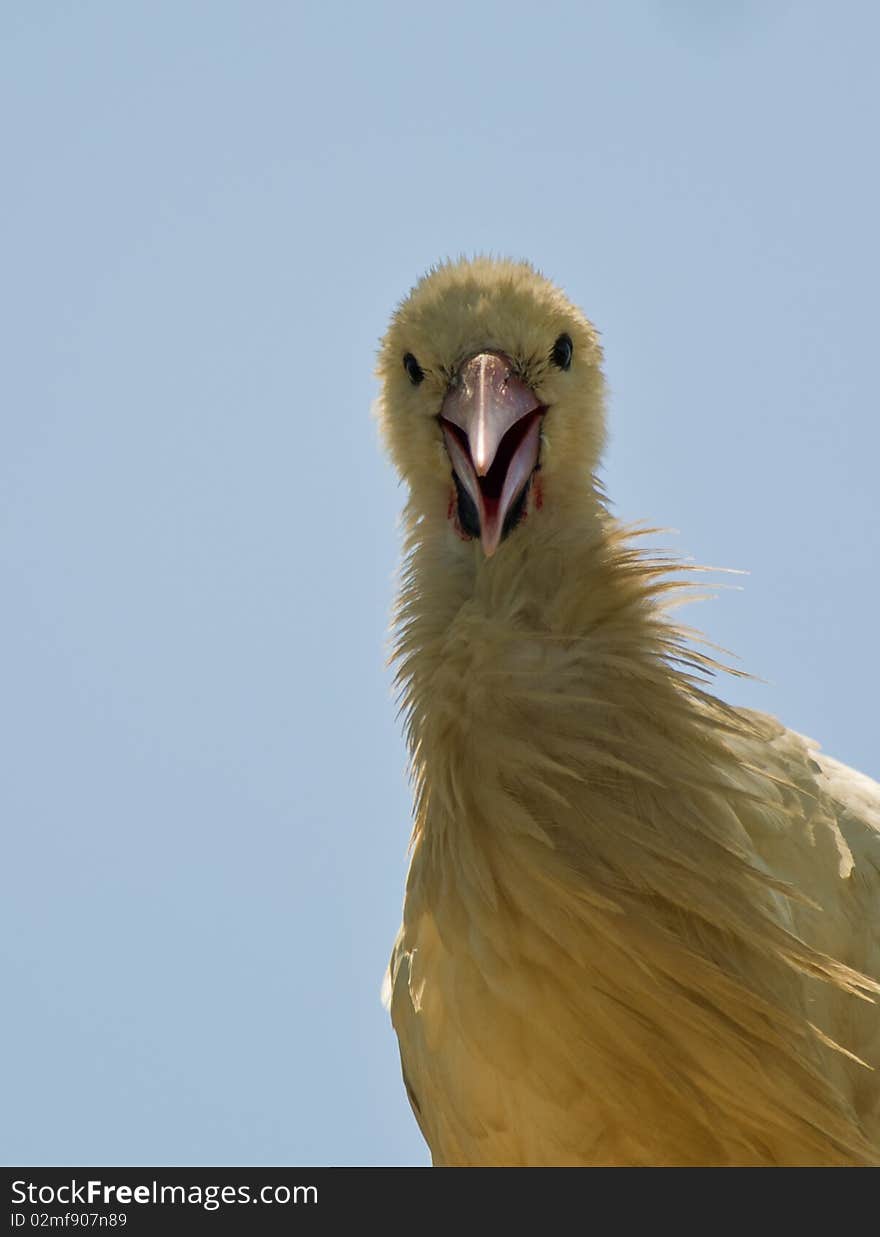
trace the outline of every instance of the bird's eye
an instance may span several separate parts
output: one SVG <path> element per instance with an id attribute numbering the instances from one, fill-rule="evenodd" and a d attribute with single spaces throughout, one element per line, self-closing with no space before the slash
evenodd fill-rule
<path id="1" fill-rule="evenodd" d="M 407 353 L 403 358 L 403 365 L 413 385 L 417 385 L 421 383 L 425 377 L 424 372 L 412 353 Z"/>
<path id="2" fill-rule="evenodd" d="M 566 371 L 570 368 L 573 352 L 573 344 L 569 335 L 565 333 L 559 336 L 554 344 L 551 356 L 552 362 L 561 370 Z"/>

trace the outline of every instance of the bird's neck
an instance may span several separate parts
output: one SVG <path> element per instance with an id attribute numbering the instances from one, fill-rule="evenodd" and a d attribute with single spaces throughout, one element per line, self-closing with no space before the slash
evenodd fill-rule
<path id="1" fill-rule="evenodd" d="M 624 932 L 635 954 L 646 951 L 658 934 L 688 951 L 710 922 L 721 941 L 725 932 L 743 940 L 784 915 L 777 892 L 744 857 L 745 814 L 773 815 L 773 789 L 741 758 L 759 738 L 758 722 L 715 699 L 699 682 L 715 663 L 690 646 L 663 612 L 680 574 L 636 548 L 632 538 L 606 517 L 559 536 L 510 537 L 489 565 L 422 534 L 412 539 L 397 614 L 398 677 L 407 723 L 416 802 L 407 914 L 431 914 L 446 932 L 466 921 L 490 936 L 503 921 L 516 936 L 535 905 L 557 904 L 563 917 L 589 915 L 600 940 Z M 782 983 L 773 963 L 770 985 Z"/>
<path id="2" fill-rule="evenodd" d="M 677 662 L 686 657 L 692 670 L 708 660 L 685 648 L 683 638 L 664 616 L 661 604 L 674 584 L 668 564 L 645 555 L 596 503 L 560 528 L 536 518 L 515 531 L 488 562 L 476 542 L 460 543 L 444 528 L 413 526 L 396 616 L 396 660 L 418 795 L 416 830 L 476 830 L 487 812 L 491 830 L 506 828 L 505 819 L 484 801 L 487 788 L 496 787 L 495 803 L 522 800 L 531 786 L 552 784 L 552 792 L 562 794 L 573 777 L 595 796 L 628 794 L 632 786 L 657 779 L 655 764 L 691 748 L 696 732 L 705 744 L 706 711 Z"/>

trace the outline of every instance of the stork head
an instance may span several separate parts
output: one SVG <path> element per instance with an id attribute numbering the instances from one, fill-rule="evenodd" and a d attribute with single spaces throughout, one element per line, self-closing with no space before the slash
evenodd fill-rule
<path id="1" fill-rule="evenodd" d="M 524 521 L 562 518 L 572 499 L 583 493 L 598 462 L 604 438 L 603 387 L 600 368 L 601 354 L 594 328 L 562 292 L 526 263 L 479 258 L 440 265 L 423 278 L 398 308 L 381 347 L 378 372 L 382 387 L 378 413 L 384 437 L 396 468 L 409 486 L 412 504 L 420 518 L 447 521 L 459 538 L 478 541 L 486 558 L 493 556 Z"/>

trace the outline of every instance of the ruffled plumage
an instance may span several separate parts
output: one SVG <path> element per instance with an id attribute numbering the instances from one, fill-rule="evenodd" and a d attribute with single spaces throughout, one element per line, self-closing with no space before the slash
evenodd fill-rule
<path id="1" fill-rule="evenodd" d="M 544 447 L 544 502 L 490 559 L 452 531 L 420 462 L 411 474 L 403 575 L 394 623 L 397 676 L 412 761 L 415 821 L 403 921 L 388 973 L 391 1010 L 412 1105 L 437 1165 L 859 1165 L 880 1161 L 880 1024 L 874 999 L 879 987 L 880 786 L 820 754 L 812 743 L 759 714 L 730 708 L 708 690 L 716 665 L 670 617 L 670 604 L 688 584 L 686 569 L 639 548 L 637 533 L 620 528 L 606 511 L 599 486 Z M 593 464 L 601 438 L 601 386 L 593 375 L 570 406 L 594 417 L 590 451 L 576 465 Z M 407 325 L 404 305 L 386 348 L 390 357 Z M 382 415 L 386 423 L 398 412 L 387 383 Z M 535 330 L 547 305 L 538 297 Z"/>

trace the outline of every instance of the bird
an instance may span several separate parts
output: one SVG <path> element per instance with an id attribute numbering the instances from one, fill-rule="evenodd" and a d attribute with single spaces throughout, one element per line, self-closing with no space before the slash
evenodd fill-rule
<path id="1" fill-rule="evenodd" d="M 714 690 L 720 655 L 675 620 L 674 608 L 693 590 L 691 566 L 651 548 L 650 530 L 617 521 L 598 476 L 606 429 L 606 396 L 599 332 L 561 289 L 527 261 L 481 256 L 439 262 L 417 283 L 395 311 L 378 352 L 376 416 L 384 445 L 408 492 L 402 519 L 403 555 L 392 621 L 392 653 L 413 789 L 413 828 L 401 926 L 384 983 L 411 1108 L 437 1167 L 871 1166 L 880 1163 L 880 915 L 880 787 L 767 714 L 726 704 Z"/>

